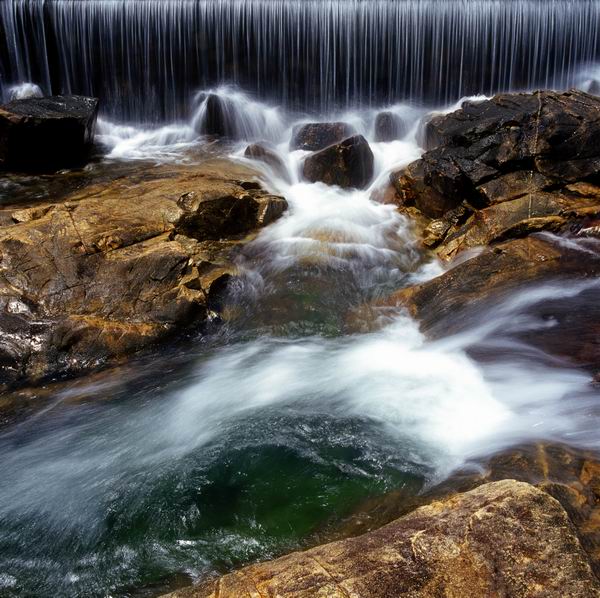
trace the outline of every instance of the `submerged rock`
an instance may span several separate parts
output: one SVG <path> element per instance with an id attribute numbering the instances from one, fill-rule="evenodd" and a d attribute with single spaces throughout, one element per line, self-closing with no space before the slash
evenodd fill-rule
<path id="1" fill-rule="evenodd" d="M 123 177 L 109 184 L 91 185 L 67 196 L 64 201 L 14 209 L 11 223 L 0 228 L 0 362 L 3 366 L 0 383 L 35 381 L 57 375 L 69 375 L 122 358 L 190 324 L 203 322 L 207 314 L 207 299 L 214 295 L 212 270 L 234 272 L 229 255 L 244 236 L 280 216 L 287 204 L 283 198 L 267 194 L 254 182 L 227 177 L 227 167 L 212 169 L 209 164 L 191 167 L 163 167 L 145 174 L 144 179 Z"/>
<path id="2" fill-rule="evenodd" d="M 343 188 L 353 188 L 362 189 L 369 184 L 373 176 L 373 170 L 374 156 L 368 143 L 362 135 L 357 135 L 344 140 L 340 143 L 326 148 L 307 157 L 304 163 L 303 170 L 304 178 L 312 182 L 323 182 L 329 185 L 337 185 Z"/>
<path id="3" fill-rule="evenodd" d="M 271 149 L 264 143 L 255 143 L 248 145 L 243 155 L 248 158 L 263 162 L 269 166 L 277 176 L 278 176 L 289 182 L 289 176 L 285 165 L 281 157 L 277 154 L 275 150 Z"/>
<path id="4" fill-rule="evenodd" d="M 592 571 L 586 555 L 563 506 L 548 494 L 528 484 L 511 480 L 484 484 L 473 490 L 434 502 L 372 532 L 283 557 L 274 561 L 253 565 L 200 586 L 169 594 L 170 598 L 235 597 L 246 595 L 361 597 L 419 596 L 424 597 L 451 596 L 493 596 L 501 589 L 502 595 L 524 597 L 541 595 L 562 598 L 566 588 L 572 598 L 600 596 L 600 584 Z"/>
<path id="5" fill-rule="evenodd" d="M 88 156 L 93 143 L 98 109 L 98 99 L 79 96 L 53 96 L 40 98 L 36 97 L 14 100 L 0 107 L 0 167 L 18 170 L 41 171 L 55 170 L 84 163 Z"/>
<path id="6" fill-rule="evenodd" d="M 309 151 L 315 151 L 320 150 L 339 142 L 355 134 L 354 128 L 346 122 L 333 122 L 331 123 L 310 123 L 296 126 L 293 131 L 290 149 L 295 150 L 299 149 Z"/>
<path id="7" fill-rule="evenodd" d="M 385 111 L 377 114 L 374 127 L 374 133 L 375 141 L 380 142 L 388 142 L 398 140 L 405 136 L 408 131 L 408 128 L 403 120 L 396 114 L 390 111 Z"/>

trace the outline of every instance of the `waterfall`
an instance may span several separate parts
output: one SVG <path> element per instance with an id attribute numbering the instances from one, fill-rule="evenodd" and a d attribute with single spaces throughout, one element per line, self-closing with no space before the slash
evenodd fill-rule
<path id="1" fill-rule="evenodd" d="M 129 120 L 173 121 L 188 117 L 196 90 L 227 84 L 236 85 L 260 98 L 285 107 L 323 113 L 335 109 L 405 101 L 444 105 L 465 95 L 535 87 L 566 88 L 576 83 L 580 69 L 590 68 L 600 57 L 599 39 L 600 3 L 590 0 L 218 0 L 2 0 L 0 10 L 0 91 L 26 81 L 39 85 L 45 93 L 77 93 L 101 97 L 106 114 Z"/>

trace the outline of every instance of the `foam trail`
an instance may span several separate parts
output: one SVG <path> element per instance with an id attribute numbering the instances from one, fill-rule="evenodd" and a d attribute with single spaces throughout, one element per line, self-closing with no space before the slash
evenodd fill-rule
<path id="1" fill-rule="evenodd" d="M 207 105 L 211 96 L 218 98 L 223 111 L 224 120 L 233 139 L 251 140 L 262 139 L 270 141 L 280 141 L 286 129 L 281 111 L 276 107 L 252 100 L 249 96 L 238 90 L 228 87 L 222 87 L 215 89 L 198 92 L 194 98 L 195 106 L 191 127 L 202 134 L 207 116 Z"/>
<path id="2" fill-rule="evenodd" d="M 115 124 L 103 119 L 98 119 L 96 141 L 108 149 L 107 158 L 112 159 L 139 159 L 143 160 L 152 159 L 159 161 L 183 159 L 185 151 L 191 148 L 198 137 L 193 128 L 185 124 L 174 124 L 156 128 L 149 128 Z"/>

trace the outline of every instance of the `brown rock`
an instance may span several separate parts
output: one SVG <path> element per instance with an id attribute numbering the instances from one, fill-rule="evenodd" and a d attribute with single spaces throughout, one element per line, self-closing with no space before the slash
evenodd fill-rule
<path id="1" fill-rule="evenodd" d="M 575 527 L 582 546 L 590 558 L 590 564 L 597 577 L 600 572 L 600 511 L 598 505 L 600 494 L 600 464 L 595 453 L 554 444 L 537 443 L 513 448 L 491 457 L 484 463 L 479 463 L 480 473 L 473 473 L 472 467 L 456 471 L 442 483 L 417 496 L 406 494 L 400 489 L 379 497 L 372 498 L 358 506 L 354 513 L 328 533 L 332 540 L 358 535 L 382 526 L 425 504 L 446 499 L 454 494 L 467 492 L 483 484 L 508 479 L 529 483 L 546 492 L 560 502 Z"/>
<path id="2" fill-rule="evenodd" d="M 355 134 L 354 128 L 347 123 L 342 122 L 322 123 L 310 123 L 296 126 L 293 131 L 290 149 L 295 150 L 299 149 L 307 151 L 317 151 L 339 142 Z"/>
<path id="3" fill-rule="evenodd" d="M 329 185 L 337 185 L 344 188 L 363 188 L 367 186 L 373 177 L 373 167 L 374 157 L 367 141 L 361 134 L 349 138 L 336 145 L 332 145 L 307 157 L 304 163 L 303 170 L 304 178 L 312 182 L 323 182 Z"/>
<path id="4" fill-rule="evenodd" d="M 258 189 L 256 183 L 213 177 L 210 167 L 164 167 L 142 182 L 125 178 L 108 185 L 94 185 L 72 194 L 64 202 L 14 210 L 13 224 L 0 228 L 0 362 L 4 365 L 1 382 L 36 380 L 59 374 L 70 374 L 117 359 L 163 338 L 190 323 L 203 321 L 215 278 L 210 276 L 211 270 L 225 268 L 232 249 L 244 236 L 278 217 L 286 207 L 285 200 Z M 211 249 L 211 244 L 224 248 L 220 253 Z"/>
<path id="5" fill-rule="evenodd" d="M 554 498 L 528 484 L 511 480 L 484 484 L 474 490 L 419 508 L 406 516 L 370 533 L 287 556 L 274 561 L 250 566 L 195 589 L 184 590 L 170 594 L 170 598 L 263 596 L 302 597 L 314 596 L 387 598 L 391 596 L 433 597 L 442 596 L 492 596 L 498 594 L 517 597 L 548 596 L 562 598 L 567 588 L 571 598 L 600 596 L 600 585 L 591 568 L 566 512 Z"/>
<path id="6" fill-rule="evenodd" d="M 249 145 L 248 145 L 244 153 L 245 157 L 263 162 L 269 166 L 273 171 L 277 175 L 289 182 L 289 176 L 285 164 L 279 155 L 273 150 L 268 147 L 263 143 L 254 143 Z"/>
<path id="7" fill-rule="evenodd" d="M 434 248 L 447 236 L 450 231 L 456 229 L 459 225 L 463 223 L 472 212 L 471 208 L 467 205 L 463 204 L 444 213 L 442 217 L 438 219 L 430 221 L 423 231 L 422 236 L 423 245 L 429 248 Z"/>
<path id="8" fill-rule="evenodd" d="M 391 173 L 390 180 L 396 190 L 399 202 L 402 206 L 414 206 L 426 216 L 430 218 L 440 218 L 448 211 L 457 207 L 462 202 L 453 197 L 441 193 L 425 182 L 424 163 L 420 160 L 412 163 L 404 170 Z"/>
<path id="9" fill-rule="evenodd" d="M 405 306 L 420 322 L 421 328 L 431 336 L 450 333 L 460 323 L 462 314 L 467 310 L 471 313 L 481 304 L 523 284 L 552 276 L 581 276 L 594 275 L 600 272 L 600 257 L 567 248 L 538 237 L 529 237 L 522 239 L 511 240 L 486 249 L 474 257 L 460 263 L 443 274 L 425 283 L 403 289 L 381 302 L 382 305 Z"/>
<path id="10" fill-rule="evenodd" d="M 443 259 L 450 259 L 462 250 L 478 246 L 484 246 L 504 239 L 521 237 L 540 230 L 559 231 L 572 219 L 600 215 L 600 203 L 590 202 L 586 199 L 571 199 L 557 193 L 553 194 L 541 192 L 536 194 L 524 195 L 516 199 L 506 201 L 475 212 L 467 222 L 453 235 L 446 237 L 444 244 L 438 255 Z"/>

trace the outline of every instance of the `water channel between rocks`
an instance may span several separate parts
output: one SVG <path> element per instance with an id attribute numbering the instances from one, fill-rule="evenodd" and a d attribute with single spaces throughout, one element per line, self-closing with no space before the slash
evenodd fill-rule
<path id="1" fill-rule="evenodd" d="M 419 333 L 418 323 L 399 310 L 375 310 L 364 333 L 351 318 L 355 309 L 398 288 L 439 275 L 443 268 L 419 249 L 410 222 L 392 206 L 378 201 L 390 171 L 419 157 L 419 122 L 426 109 L 400 104 L 391 109 L 408 125 L 403 140 L 386 143 L 373 142 L 374 110 L 336 114 L 369 139 L 375 156 L 376 175 L 368 190 L 350 191 L 300 180 L 298 170 L 304 152 L 287 150 L 293 124 L 304 119 L 260 103 L 228 88 L 216 91 L 230 99 L 243 144 L 225 145 L 197 139 L 192 122 L 156 128 L 99 123 L 99 135 L 109 154 L 88 168 L 90 180 L 114 169 L 147 171 L 156 163 L 198 160 L 198 151 L 242 161 L 247 141 L 267 139 L 284 161 L 285 171 L 260 170 L 259 178 L 268 189 L 286 197 L 290 208 L 283 218 L 266 228 L 237 258 L 241 275 L 226 296 L 226 321 L 209 336 L 193 336 L 129 365 L 63 385 L 45 398 L 45 407 L 20 423 L 0 431 L 0 593 L 18 596 L 95 596 L 150 595 L 171 585 L 298 548 L 370 499 L 401 488 L 410 497 L 434 485 L 465 464 L 475 465 L 496 451 L 539 439 L 597 449 L 598 393 L 587 372 L 575 369 L 540 348 L 535 336 L 562 325 L 544 313 L 549 302 L 559 311 L 595 309 L 599 284 L 594 280 L 568 285 L 547 281 L 505 296 L 485 313 L 462 314 L 461 332 L 432 342 Z M 50 179 L 7 181 L 4 195 L 44 193 Z M 204 118 L 201 98 L 194 119 Z M 589 243 L 582 251 L 599 250 Z"/>

